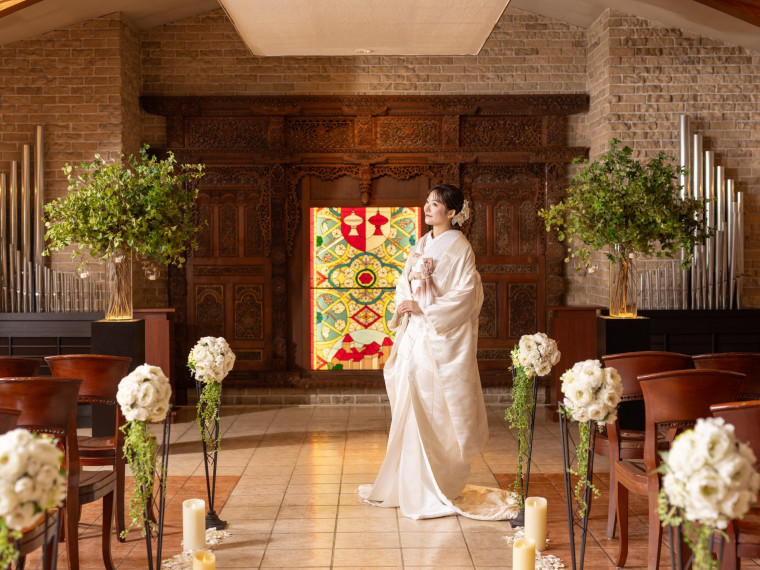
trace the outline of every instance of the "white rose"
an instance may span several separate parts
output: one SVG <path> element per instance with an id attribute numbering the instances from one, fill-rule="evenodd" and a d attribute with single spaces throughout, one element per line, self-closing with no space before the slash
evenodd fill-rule
<path id="1" fill-rule="evenodd" d="M 536 374 L 539 376 L 547 376 L 551 371 L 551 366 L 548 362 L 542 361 L 536 368 Z"/>
<path id="2" fill-rule="evenodd" d="M 136 404 L 141 407 L 148 407 L 152 405 L 154 400 L 156 397 L 156 390 L 153 385 L 149 382 L 143 382 L 140 386 L 139 391 L 137 397 Z"/>
<path id="3" fill-rule="evenodd" d="M 665 492 L 671 505 L 681 508 L 685 508 L 689 500 L 689 496 L 686 487 L 685 481 L 673 473 L 667 473 L 663 478 L 662 484 Z"/>
<path id="4" fill-rule="evenodd" d="M 693 430 L 689 430 L 678 435 L 674 441 L 669 452 L 667 462 L 673 472 L 687 476 L 697 470 L 701 469 L 705 463 L 705 455 L 702 453 L 698 453 L 698 440 L 696 435 Z"/>
<path id="5" fill-rule="evenodd" d="M 190 354 L 190 359 L 196 363 L 201 362 L 209 358 L 209 352 L 207 347 L 201 344 L 197 344 L 192 350 Z"/>
<path id="6" fill-rule="evenodd" d="M 573 419 L 580 423 L 584 423 L 589 421 L 589 417 L 587 409 L 581 406 L 572 410 L 572 414 L 571 415 Z"/>
<path id="7" fill-rule="evenodd" d="M 711 464 L 715 464 L 724 458 L 728 453 L 734 449 L 735 438 L 734 438 L 732 425 L 724 425 L 723 418 L 703 418 L 698 420 L 694 431 L 705 441 L 704 447 L 707 459 Z"/>
<path id="8" fill-rule="evenodd" d="M 754 471 L 753 465 L 749 463 L 746 459 L 739 454 L 728 457 L 722 461 L 716 466 L 719 474 L 735 488 L 745 487 L 750 481 L 751 475 Z"/>
<path id="9" fill-rule="evenodd" d="M 593 393 L 588 387 L 584 386 L 578 386 L 573 388 L 571 395 L 572 400 L 581 405 L 584 406 L 590 403 L 593 399 Z"/>
<path id="10" fill-rule="evenodd" d="M 16 508 L 18 504 L 18 500 L 13 485 L 4 480 L 0 480 L 0 517 L 4 517 Z"/>
<path id="11" fill-rule="evenodd" d="M 5 517 L 7 526 L 12 529 L 20 531 L 33 525 L 45 513 L 39 513 L 35 515 L 35 506 L 31 503 L 26 503 L 24 504 L 20 504 L 10 513 Z"/>
<path id="12" fill-rule="evenodd" d="M 58 466 L 62 463 L 63 453 L 57 444 L 58 440 L 46 435 L 41 435 L 43 436 L 34 439 L 34 447 L 32 453 L 42 464 L 49 465 Z"/>
<path id="13" fill-rule="evenodd" d="M 710 467 L 705 467 L 692 475 L 687 482 L 687 489 L 689 493 L 692 505 L 697 509 L 716 513 L 712 516 L 717 516 L 717 505 L 725 499 L 726 490 L 726 486 L 723 480 L 717 472 Z"/>
<path id="14" fill-rule="evenodd" d="M 46 465 L 41 468 L 39 473 L 37 476 L 37 484 L 44 489 L 52 486 L 60 481 L 61 477 L 59 470 L 54 465 Z"/>
<path id="15" fill-rule="evenodd" d="M 0 453 L 0 478 L 9 481 L 14 481 L 20 477 L 25 472 L 26 464 L 25 458 L 16 450 L 7 450 Z"/>
<path id="16" fill-rule="evenodd" d="M 589 419 L 593 421 L 600 422 L 604 419 L 608 412 L 603 407 L 596 403 L 593 403 L 587 407 Z"/>
<path id="17" fill-rule="evenodd" d="M 35 479 L 31 477 L 25 476 L 18 479 L 15 483 L 14 488 L 17 498 L 20 503 L 23 503 L 36 500 L 40 492 L 37 487 Z"/>

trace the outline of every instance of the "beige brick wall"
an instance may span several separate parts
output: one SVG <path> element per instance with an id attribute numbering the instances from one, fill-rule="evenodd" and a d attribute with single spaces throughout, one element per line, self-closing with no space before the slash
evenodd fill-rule
<path id="1" fill-rule="evenodd" d="M 608 148 L 609 139 L 615 137 L 633 148 L 639 158 L 653 157 L 660 150 L 678 157 L 679 115 L 690 115 L 692 129 L 704 135 L 704 150 L 715 150 L 716 164 L 725 166 L 727 178 L 735 178 L 737 190 L 746 192 L 745 254 L 747 275 L 744 286 L 745 306 L 760 307 L 760 141 L 755 134 L 760 131 L 760 113 L 756 110 L 760 93 L 760 53 L 754 52 L 651 22 L 608 11 L 588 30 L 588 72 L 591 107 L 588 117 L 588 137 L 592 160 Z M 607 305 L 608 262 L 600 255 L 594 259 L 600 270 L 592 276 L 568 275 L 568 303 Z M 645 261 L 643 267 L 657 267 L 657 261 Z"/>
<path id="2" fill-rule="evenodd" d="M 760 82 L 760 54 L 613 12 L 607 12 L 587 30 L 508 8 L 478 56 L 436 57 L 389 57 L 385 56 L 264 58 L 252 56 L 221 9 L 139 33 L 115 14 L 0 48 L 0 171 L 7 171 L 9 160 L 20 160 L 21 144 L 33 141 L 34 124 L 46 125 L 46 182 L 49 196 L 61 196 L 67 188 L 60 167 L 92 158 L 95 153 L 114 157 L 120 149 L 134 153 L 142 142 L 161 147 L 166 143 L 163 119 L 138 110 L 138 94 L 188 95 L 209 94 L 328 94 L 589 92 L 592 101 L 589 113 L 568 121 L 569 144 L 590 147 L 592 159 L 600 154 L 614 135 L 645 157 L 662 150 L 677 153 L 678 114 L 690 113 L 693 125 L 705 136 L 705 148 L 715 150 L 717 159 L 747 194 L 747 305 L 760 307 L 760 220 L 760 144 L 755 136 L 760 120 L 756 107 Z M 606 305 L 606 265 L 600 261 L 601 272 L 589 277 L 567 270 L 568 303 Z M 165 281 L 145 282 L 137 266 L 135 306 L 152 307 L 166 303 Z M 72 267 L 64 253 L 52 258 L 56 267 Z"/>

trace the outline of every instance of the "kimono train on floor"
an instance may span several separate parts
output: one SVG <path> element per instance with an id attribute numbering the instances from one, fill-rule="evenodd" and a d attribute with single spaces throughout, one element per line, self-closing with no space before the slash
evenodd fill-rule
<path id="1" fill-rule="evenodd" d="M 392 421 L 385 458 L 374 484 L 359 486 L 359 496 L 368 503 L 383 507 L 399 507 L 405 516 L 416 519 L 460 514 L 473 518 L 488 520 L 514 518 L 519 512 L 514 495 L 505 491 L 466 484 L 472 460 L 480 453 L 488 439 L 488 426 L 476 358 L 479 314 L 483 299 L 481 280 L 469 242 L 459 230 L 448 230 L 433 240 L 431 232 L 425 235 L 415 247 L 397 284 L 395 303 L 413 299 L 413 290 L 419 285 L 419 262 L 432 260 L 432 298 L 421 314 L 395 315 L 389 325 L 396 333 L 393 349 L 383 371 L 392 411 Z"/>

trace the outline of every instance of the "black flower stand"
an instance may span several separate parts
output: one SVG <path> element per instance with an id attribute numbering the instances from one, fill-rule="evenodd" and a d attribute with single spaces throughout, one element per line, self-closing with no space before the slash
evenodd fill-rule
<path id="1" fill-rule="evenodd" d="M 215 446 L 210 451 L 206 441 L 217 441 L 220 434 L 220 425 L 219 416 L 221 408 L 221 400 L 217 408 L 217 416 L 211 421 L 205 421 L 202 427 L 205 435 L 201 438 L 203 449 L 207 491 L 208 499 L 208 511 L 205 517 L 205 529 L 213 528 L 220 530 L 227 528 L 227 522 L 220 519 L 217 514 L 214 507 L 217 459 L 218 451 Z M 203 382 L 196 380 L 196 390 L 199 401 L 205 384 Z"/>
<path id="2" fill-rule="evenodd" d="M 570 471 L 577 458 L 577 451 L 570 432 L 570 421 L 565 412 L 564 408 L 560 405 L 559 414 L 563 462 L 564 468 L 564 478 L 572 570 L 582 570 L 584 566 L 585 547 L 588 531 L 588 523 L 593 493 L 589 485 L 584 485 L 583 500 L 586 506 L 584 510 L 580 504 L 575 503 Z M 585 474 L 579 474 L 587 481 L 592 481 L 594 456 L 594 449 L 596 433 L 596 422 L 588 422 L 589 438 L 587 452 L 588 462 Z M 579 564 L 577 564 L 576 556 L 575 533 L 576 527 L 580 527 L 580 549 Z"/>
<path id="3" fill-rule="evenodd" d="M 515 526 L 524 526 L 525 522 L 525 510 L 524 503 L 528 496 L 531 465 L 532 450 L 534 431 L 539 377 L 534 376 L 532 379 L 532 403 L 530 415 L 529 435 L 524 482 L 522 492 L 522 501 L 523 505 L 517 517 L 509 522 Z M 513 383 L 515 376 L 515 371 L 513 367 Z M 522 461 L 522 457 L 518 457 L 518 461 Z"/>
<path id="4" fill-rule="evenodd" d="M 162 437 L 158 447 L 157 456 L 158 460 L 154 468 L 154 488 L 151 500 L 147 505 L 143 520 L 148 561 L 148 570 L 160 570 L 162 562 L 162 544 L 165 515 L 166 491 L 168 474 L 169 445 L 171 421 L 171 405 L 162 424 Z M 153 556 L 154 550 L 155 541 L 155 557 Z M 158 515 L 156 520 L 156 511 Z"/>

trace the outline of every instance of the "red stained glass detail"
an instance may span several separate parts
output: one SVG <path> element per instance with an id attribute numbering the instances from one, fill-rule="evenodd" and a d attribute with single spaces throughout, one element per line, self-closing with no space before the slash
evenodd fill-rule
<path id="1" fill-rule="evenodd" d="M 363 327 L 366 328 L 370 327 L 376 321 L 382 317 L 374 311 L 369 307 L 365 306 L 354 314 L 351 318 Z"/>

